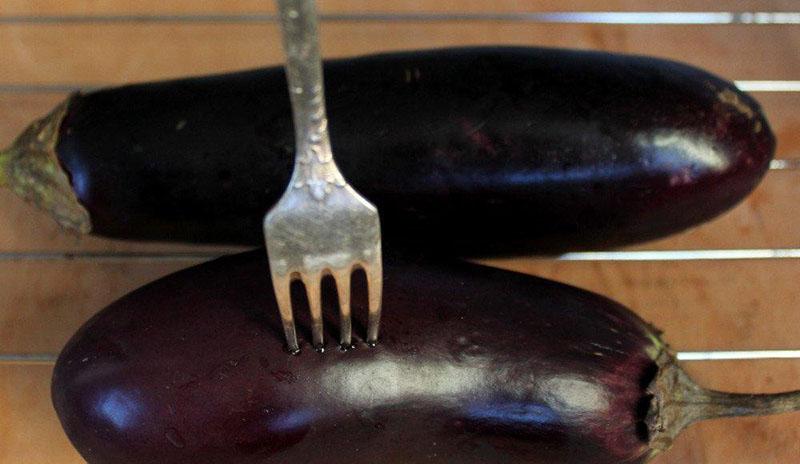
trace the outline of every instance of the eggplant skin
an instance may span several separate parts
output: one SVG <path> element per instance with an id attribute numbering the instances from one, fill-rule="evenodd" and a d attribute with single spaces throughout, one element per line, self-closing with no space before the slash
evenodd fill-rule
<path id="1" fill-rule="evenodd" d="M 725 80 L 691 66 L 656 58 L 556 49 L 497 47 L 448 49 L 386 54 L 326 62 L 324 69 L 332 145 L 342 172 L 355 188 L 378 206 L 387 244 L 466 255 L 559 251 L 617 246 L 661 237 L 711 219 L 744 198 L 762 178 L 774 153 L 775 140 L 758 103 Z M 68 173 L 79 201 L 90 212 L 94 234 L 124 239 L 245 244 L 262 244 L 262 217 L 285 190 L 292 167 L 294 140 L 286 82 L 281 67 L 262 70 L 119 87 L 75 95 L 68 105 L 55 146 L 58 159 Z"/>
<path id="2" fill-rule="evenodd" d="M 666 350 L 651 328 L 627 309 L 599 295 L 547 280 L 471 264 L 388 259 L 385 268 L 384 309 L 381 343 L 371 348 L 356 336 L 355 348 L 345 351 L 333 345 L 337 319 L 330 313 L 326 322 L 328 349 L 319 354 L 304 341 L 299 356 L 286 353 L 263 250 L 221 259 L 185 270 L 137 290 L 97 314 L 79 330 L 62 351 L 53 373 L 52 394 L 56 411 L 70 440 L 90 464 L 257 463 L 525 463 L 635 463 L 645 461 L 651 452 L 644 420 L 650 399 L 646 388 L 659 370 L 654 360 Z M 298 312 L 301 337 L 309 322 Z M 355 314 L 366 316 L 362 305 Z"/>

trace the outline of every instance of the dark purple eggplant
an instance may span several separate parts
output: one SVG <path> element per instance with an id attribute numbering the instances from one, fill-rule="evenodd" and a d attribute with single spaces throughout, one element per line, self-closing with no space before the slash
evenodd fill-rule
<path id="1" fill-rule="evenodd" d="M 66 345 L 55 367 L 52 388 L 53 402 L 67 436 L 90 464 L 302 463 L 307 464 L 416 463 L 640 463 L 668 448 L 676 434 L 696 420 L 728 416 L 771 414 L 800 408 L 800 392 L 766 395 L 737 395 L 700 389 L 684 374 L 658 332 L 621 305 L 593 293 L 535 277 L 464 263 L 387 260 L 385 271 L 383 334 L 378 345 L 370 347 L 357 337 L 355 347 L 346 351 L 332 346 L 319 354 L 304 341 L 300 355 L 287 354 L 263 250 L 210 262 L 159 280 L 122 298 L 89 320 Z M 328 314 L 328 340 L 336 339 L 335 314 Z M 355 311 L 363 334 L 364 295 Z M 308 318 L 298 323 L 307 329 Z"/>
<path id="2" fill-rule="evenodd" d="M 729 82 L 694 67 L 660 59 L 595 52 L 529 48 L 470 48 L 387 54 L 326 62 L 324 67 L 332 143 L 341 169 L 353 186 L 379 207 L 386 243 L 467 255 L 571 250 L 621 245 L 661 237 L 712 218 L 741 200 L 762 178 L 774 153 L 774 137 L 757 103 Z M 278 67 L 255 71 L 126 86 L 75 94 L 24 134 L 0 159 L 5 184 L 52 213 L 66 227 L 120 239 L 263 244 L 261 220 L 286 187 L 292 164 L 294 139 L 284 72 Z"/>

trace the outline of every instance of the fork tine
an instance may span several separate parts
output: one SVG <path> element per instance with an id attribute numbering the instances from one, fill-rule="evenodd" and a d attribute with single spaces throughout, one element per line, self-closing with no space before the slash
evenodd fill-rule
<path id="1" fill-rule="evenodd" d="M 302 278 L 306 289 L 311 317 L 311 324 L 313 343 L 315 349 L 321 349 L 324 347 L 323 324 L 321 302 L 321 281 L 322 275 L 316 274 Z"/>
<path id="2" fill-rule="evenodd" d="M 369 315 L 368 316 L 367 342 L 371 344 L 377 343 L 381 313 L 382 283 L 382 266 L 380 257 L 367 265 L 364 269 L 367 278 Z"/>
<path id="3" fill-rule="evenodd" d="M 334 272 L 332 274 L 336 284 L 340 310 L 340 344 L 344 347 L 349 347 L 352 343 L 351 300 L 350 296 L 351 284 L 351 269 Z"/>
<path id="4" fill-rule="evenodd" d="M 292 280 L 287 276 L 279 276 L 273 273 L 272 280 L 279 311 L 281 316 L 283 327 L 288 349 L 291 353 L 295 353 L 299 352 L 299 347 L 297 339 L 291 303 L 290 285 Z"/>
<path id="5" fill-rule="evenodd" d="M 288 188 L 266 216 L 264 222 L 265 238 L 271 270 L 292 269 L 305 285 L 311 314 L 313 343 L 319 351 L 324 347 L 321 284 L 321 276 L 331 272 L 336 282 L 340 306 L 340 341 L 350 345 L 352 337 L 350 276 L 353 266 L 363 266 L 367 276 L 369 311 L 367 341 L 374 343 L 378 335 L 382 279 L 380 239 L 380 220 L 376 207 L 355 191 L 346 181 L 333 160 L 327 122 L 316 12 L 314 0 L 277 0 L 283 46 L 286 58 L 286 70 L 295 131 L 295 166 Z M 281 311 L 289 344 L 297 347 L 290 307 Z"/>

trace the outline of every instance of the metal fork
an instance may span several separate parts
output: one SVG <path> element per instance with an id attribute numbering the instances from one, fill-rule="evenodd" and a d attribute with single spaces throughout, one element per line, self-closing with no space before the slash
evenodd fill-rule
<path id="1" fill-rule="evenodd" d="M 377 209 L 347 183 L 334 162 L 330 144 L 326 117 L 316 12 L 313 0 L 276 0 L 278 5 L 296 138 L 296 154 L 294 170 L 288 188 L 275 206 L 269 211 L 264 220 L 264 231 L 271 275 L 288 347 L 291 352 L 299 352 L 290 296 L 290 285 L 293 280 L 301 280 L 306 288 L 311 315 L 314 348 L 322 350 L 324 346 L 321 300 L 321 279 L 330 274 L 336 282 L 340 311 L 340 343 L 349 348 L 352 334 L 350 299 L 351 273 L 361 267 L 366 273 L 368 289 L 368 319 L 367 342 L 373 344 L 377 342 L 380 319 L 382 283 L 381 235 Z"/>

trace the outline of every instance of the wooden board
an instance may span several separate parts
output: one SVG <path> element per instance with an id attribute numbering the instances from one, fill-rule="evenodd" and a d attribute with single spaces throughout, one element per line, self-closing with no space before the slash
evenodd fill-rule
<path id="1" fill-rule="evenodd" d="M 54 107 L 67 97 L 67 93 L 42 90 L 36 91 L 16 92 L 9 90 L 5 91 L 0 87 L 0 147 L 8 146 L 31 122 L 47 114 Z M 763 93 L 751 93 L 759 101 L 777 139 L 776 157 L 784 159 L 800 159 L 800 114 L 797 110 L 800 106 L 800 93 Z"/>
<path id="2" fill-rule="evenodd" d="M 697 65 L 730 79 L 793 79 L 800 74 L 800 54 L 787 54 L 787 50 L 800 42 L 800 29 L 792 26 L 757 26 L 725 25 L 703 28 L 693 25 L 605 25 L 537 24 L 503 21 L 388 22 L 331 22 L 321 28 L 322 50 L 326 57 L 338 57 L 385 51 L 443 47 L 461 45 L 533 45 L 614 51 L 645 54 L 674 59 Z M 0 71 L 0 83 L 50 84 L 59 83 L 101 84 L 128 82 L 234 70 L 282 62 L 278 28 L 274 23 L 201 23 L 174 23 L 28 24 L 0 24 L 0 55 L 5 59 Z"/>
<path id="3" fill-rule="evenodd" d="M 0 463 L 49 464 L 80 464 L 84 462 L 72 447 L 60 427 L 50 401 L 49 384 L 52 366 L 7 366 L 0 366 L 0 411 L 5 411 L 0 416 Z M 684 432 L 669 451 L 652 462 L 655 464 L 795 464 L 800 454 L 800 414 L 786 414 L 781 416 L 721 420 L 695 425 Z M 795 386 L 800 372 L 800 360 L 786 361 L 732 362 L 697 363 L 689 366 L 692 375 L 702 384 L 734 391 L 778 391 Z M 768 377 L 762 372 L 771 372 Z"/>
<path id="4" fill-rule="evenodd" d="M 705 11 L 705 5 L 689 0 L 672 0 L 668 3 L 656 0 L 538 0 L 534 2 L 521 2 L 517 0 L 498 0 L 491 2 L 480 0 L 450 0 L 437 2 L 428 0 L 409 0 L 401 2 L 365 0 L 326 0 L 319 3 L 322 12 L 417 12 L 424 11 L 447 12 L 509 12 L 532 11 Z M 175 0 L 168 2 L 157 0 L 108 0 L 104 1 L 90 0 L 4 0 L 0 5 L 0 14 L 8 15 L 107 14 L 193 14 L 275 12 L 273 3 L 260 0 L 242 0 L 221 2 L 189 0 Z M 715 11 L 791 11 L 795 4 L 790 0 L 716 0 L 713 6 Z"/>
<path id="5" fill-rule="evenodd" d="M 725 249 L 742 248 L 792 248 L 800 244 L 800 215 L 795 214 L 796 199 L 800 197 L 800 171 L 771 171 L 753 194 L 732 210 L 707 223 L 670 237 L 638 245 L 630 249 L 644 249 L 671 250 L 717 248 Z M 125 242 L 88 236 L 82 237 L 66 233 L 44 213 L 24 202 L 8 190 L 0 189 L 0 224 L 14 224 L 14 227 L 0 228 L 0 252 L 24 252 L 63 251 L 78 253 L 86 251 L 129 252 L 148 252 L 228 251 L 242 248 L 226 246 L 206 246 L 196 247 L 170 243 L 147 243 Z"/>
<path id="6" fill-rule="evenodd" d="M 52 371 L 52 366 L 22 366 L 0 365 L 0 442 L 0 462 L 6 464 L 75 464 L 84 463 L 63 432 L 50 401 L 50 379 Z"/>
<path id="7" fill-rule="evenodd" d="M 712 463 L 727 464 L 792 464 L 800 462 L 800 414 L 786 414 L 772 417 L 726 419 L 706 422 L 692 426 L 679 436 L 671 449 L 653 461 L 654 464 L 708 464 Z M 800 376 L 800 360 L 707 362 L 687 364 L 687 371 L 704 386 L 724 390 L 746 392 L 774 392 L 797 388 L 797 380 Z"/>
<path id="8" fill-rule="evenodd" d="M 115 84 L 247 68 L 282 62 L 276 25 L 269 21 L 246 21 L 249 14 L 275 12 L 271 1 L 241 0 L 234 2 L 91 0 L 2 0 L 0 12 L 0 145 L 6 145 L 27 123 L 64 97 L 38 86 Z M 677 350 L 800 349 L 800 285 L 799 260 L 644 262 L 560 262 L 529 258 L 490 261 L 495 265 L 569 282 L 616 298 L 665 331 L 665 337 Z M 525 21 L 474 20 L 453 20 L 386 22 L 328 21 L 323 24 L 323 53 L 330 58 L 388 50 L 487 44 L 545 45 L 650 54 L 689 62 L 734 80 L 800 80 L 800 26 L 543 24 Z M 143 253 L 228 252 L 230 248 L 131 243 L 64 235 L 53 223 L 6 191 L 0 191 L 0 253 L 29 253 L 14 260 L 0 261 L 0 354 L 56 353 L 78 326 L 103 306 L 142 284 L 200 260 L 152 259 L 108 259 L 108 253 Z M 800 219 L 794 204 L 800 196 L 800 170 L 771 172 L 755 193 L 738 207 L 710 223 L 673 237 L 630 248 L 636 250 L 800 248 Z M 50 366 L 0 364 L 0 464 L 82 463 L 60 428 L 49 401 Z M 773 417 L 715 421 L 694 426 L 683 434 L 670 452 L 653 461 L 659 464 L 800 463 L 800 414 Z M 794 11 L 795 1 L 721 0 L 710 6 L 688 1 L 597 1 L 587 0 L 522 2 L 511 0 L 410 1 L 406 2 L 327 0 L 321 2 L 325 14 L 438 12 L 442 14 L 545 11 Z M 707 387 L 744 392 L 770 392 L 800 388 L 800 360 L 685 363 L 690 372 Z M 779 157 L 800 160 L 800 93 L 758 93 L 777 136 Z M 32 260 L 39 251 L 99 254 L 93 259 Z M 212 14 L 239 15 L 237 19 L 186 22 L 180 17 Z M 132 20 L 128 15 L 177 15 L 172 21 Z M 51 16 L 49 22 L 30 23 L 23 16 Z"/>
<path id="9" fill-rule="evenodd" d="M 800 285 L 800 268 L 794 260 L 659 263 L 647 262 L 578 263 L 543 260 L 516 259 L 490 262 L 498 266 L 521 271 L 579 286 L 602 294 L 622 303 L 665 332 L 665 338 L 677 350 L 789 349 L 797 347 L 797 333 L 800 326 Z M 74 261 L 32 261 L 0 263 L 0 352 L 25 353 L 56 353 L 81 324 L 98 310 L 136 287 L 198 261 L 135 261 L 111 262 L 78 260 Z"/>
<path id="10" fill-rule="evenodd" d="M 795 199 L 800 197 L 800 170 L 771 171 L 753 194 L 733 210 L 706 224 L 669 238 L 636 246 L 635 249 L 661 249 L 744 248 L 790 248 L 800 243 L 800 217 L 795 213 Z M 90 251 L 142 251 L 179 252 L 199 249 L 175 244 L 129 243 L 66 234 L 45 215 L 3 188 L 0 192 L 0 224 L 14 224 L 14 227 L 0 228 L 0 252 L 29 251 L 68 251 L 73 252 Z M 765 110 L 770 116 L 779 141 L 779 155 L 784 149 L 784 159 L 800 159 L 800 112 L 793 109 L 800 108 L 800 93 L 786 95 L 780 94 L 760 94 Z M 0 139 L 9 141 L 37 116 L 45 112 L 63 98 L 61 94 L 0 94 L 0 120 L 9 122 L 0 126 Z M 228 251 L 231 247 L 205 246 L 203 250 Z"/>

